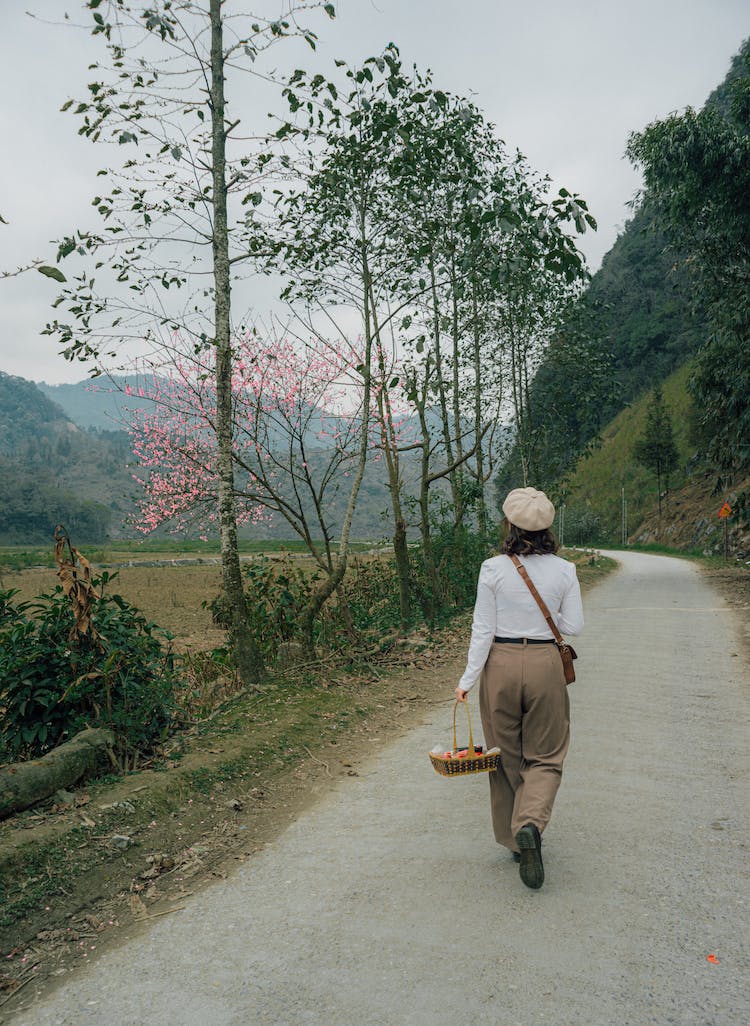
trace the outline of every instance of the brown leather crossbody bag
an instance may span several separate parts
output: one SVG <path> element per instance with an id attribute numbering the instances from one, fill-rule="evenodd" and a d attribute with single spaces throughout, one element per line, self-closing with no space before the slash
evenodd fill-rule
<path id="1" fill-rule="evenodd" d="M 573 662 L 577 658 L 577 654 L 572 646 L 565 641 L 553 619 L 548 608 L 532 581 L 526 569 L 516 555 L 511 554 L 510 558 L 535 599 L 553 634 L 562 661 L 566 684 L 570 684 L 575 681 L 575 670 Z"/>

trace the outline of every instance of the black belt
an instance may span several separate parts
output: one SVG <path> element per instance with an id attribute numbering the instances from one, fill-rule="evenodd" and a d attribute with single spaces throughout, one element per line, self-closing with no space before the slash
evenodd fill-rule
<path id="1" fill-rule="evenodd" d="M 555 639 L 538 639 L 516 638 L 501 637 L 495 636 L 493 641 L 496 643 L 527 644 L 556 644 Z"/>

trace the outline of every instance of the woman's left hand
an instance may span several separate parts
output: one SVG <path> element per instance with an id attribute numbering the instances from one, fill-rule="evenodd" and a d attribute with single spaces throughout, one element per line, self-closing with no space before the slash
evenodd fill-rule
<path id="1" fill-rule="evenodd" d="M 455 690 L 456 701 L 461 702 L 465 702 L 467 693 L 466 691 L 459 687 L 458 686 Z"/>

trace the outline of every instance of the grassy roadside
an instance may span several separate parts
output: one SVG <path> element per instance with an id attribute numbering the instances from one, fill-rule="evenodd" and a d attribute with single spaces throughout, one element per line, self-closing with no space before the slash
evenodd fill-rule
<path id="1" fill-rule="evenodd" d="M 25 992 L 30 998 L 39 990 L 154 916 L 172 913 L 188 895 L 264 846 L 303 810 L 344 777 L 355 776 L 382 745 L 414 725 L 434 703 L 446 703 L 446 717 L 454 685 L 463 667 L 471 614 L 465 613 L 433 636 L 417 631 L 374 662 L 360 665 L 329 664 L 272 679 L 260 694 L 236 696 L 219 707 L 210 718 L 179 737 L 160 767 L 94 782 L 0 823 L 0 946 L 5 974 L 0 976 L 0 1003 L 27 982 L 34 982 Z M 581 584 L 587 590 L 614 568 L 615 562 L 580 552 L 575 554 Z"/>

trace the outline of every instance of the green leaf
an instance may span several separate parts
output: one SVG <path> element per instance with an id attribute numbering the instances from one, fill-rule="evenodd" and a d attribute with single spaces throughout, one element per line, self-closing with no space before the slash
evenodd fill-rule
<path id="1" fill-rule="evenodd" d="M 65 275 L 57 268 L 44 265 L 38 267 L 37 270 L 42 274 L 59 282 L 63 283 L 67 281 Z"/>

